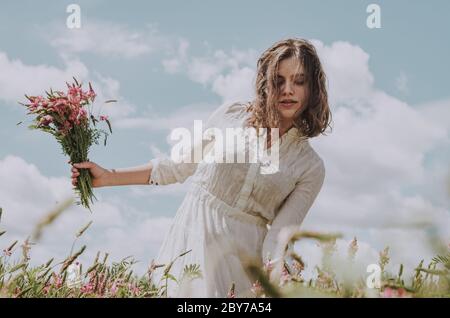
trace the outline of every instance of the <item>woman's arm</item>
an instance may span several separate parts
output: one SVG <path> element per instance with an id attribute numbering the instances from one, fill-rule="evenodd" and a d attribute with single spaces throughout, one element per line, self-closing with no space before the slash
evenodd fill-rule
<path id="1" fill-rule="evenodd" d="M 193 144 L 190 150 L 186 154 L 188 161 L 176 162 L 169 157 L 165 157 L 155 158 L 146 164 L 134 167 L 117 169 L 105 169 L 93 162 L 86 162 L 74 164 L 72 170 L 72 184 L 75 185 L 79 174 L 78 169 L 81 168 L 88 169 L 92 177 L 92 181 L 93 187 L 128 185 L 142 185 L 146 184 L 163 185 L 178 183 L 182 183 L 195 172 L 198 163 L 194 162 L 190 162 L 192 155 L 197 151 L 194 149 L 200 149 L 204 155 L 212 149 L 215 140 L 213 138 L 207 140 L 203 139 L 199 142 Z M 206 121 L 204 129 L 222 126 L 220 121 L 225 120 L 225 116 L 232 116 L 236 113 L 242 111 L 244 106 L 241 103 L 237 102 L 230 105 L 226 103 L 215 109 Z"/>
<path id="2" fill-rule="evenodd" d="M 283 240 L 279 237 L 284 229 L 300 226 L 303 220 L 313 203 L 321 189 L 325 176 L 325 167 L 321 158 L 306 174 L 286 199 L 280 208 L 267 233 L 263 243 L 262 254 L 262 260 L 266 263 L 269 259 L 274 262 L 281 264 L 280 261 L 284 253 Z"/>
<path id="3" fill-rule="evenodd" d="M 88 169 L 92 177 L 92 181 L 93 187 L 117 186 L 122 185 L 141 185 L 148 184 L 152 170 L 152 162 L 142 165 L 133 167 L 116 169 L 106 169 L 93 162 L 73 163 L 72 174 L 72 184 L 76 185 L 79 174 L 78 169 Z"/>
<path id="4" fill-rule="evenodd" d="M 150 162 L 143 165 L 132 167 L 127 168 L 111 169 L 111 173 L 108 176 L 106 186 L 132 185 L 143 185 L 148 184 L 150 177 L 152 169 L 152 163 Z"/>

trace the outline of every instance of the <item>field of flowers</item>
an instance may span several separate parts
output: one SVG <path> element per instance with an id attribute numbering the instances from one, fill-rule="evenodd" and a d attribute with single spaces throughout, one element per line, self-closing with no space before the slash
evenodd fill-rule
<path id="1" fill-rule="evenodd" d="M 29 254 L 33 240 L 38 240 L 45 227 L 56 219 L 73 202 L 70 200 L 63 203 L 52 211 L 37 225 L 33 234 L 22 242 L 7 242 L 7 232 L 0 229 L 0 244 L 4 245 L 0 259 L 0 297 L 73 297 L 77 298 L 94 297 L 167 297 L 166 289 L 169 279 L 178 282 L 195 279 L 201 279 L 201 268 L 194 264 L 185 267 L 182 277 L 174 277 L 170 271 L 172 264 L 185 255 L 188 251 L 180 255 L 169 264 L 156 264 L 152 262 L 143 276 L 136 275 L 133 271 L 134 259 L 126 258 L 118 262 L 108 263 L 108 254 L 98 254 L 89 266 L 79 263 L 78 258 L 85 250 L 86 246 L 82 246 L 79 250 L 73 251 L 76 243 L 90 226 L 90 222 L 75 234 L 74 243 L 68 257 L 62 260 L 51 259 L 38 266 L 31 266 Z M 253 297 L 450 297 L 450 248 L 435 241 L 438 250 L 442 252 L 429 263 L 420 262 L 411 277 L 404 277 L 403 264 L 399 267 L 398 272 L 393 274 L 386 271 L 386 266 L 390 260 L 388 247 L 379 253 L 378 265 L 381 270 L 379 285 L 374 288 L 367 288 L 366 277 L 353 277 L 351 272 L 342 279 L 338 279 L 331 257 L 335 251 L 337 235 L 327 235 L 310 232 L 295 232 L 288 237 L 286 244 L 290 244 L 303 239 L 317 240 L 323 250 L 322 266 L 316 268 L 317 274 L 315 278 L 306 280 L 302 277 L 306 265 L 300 256 L 286 248 L 284 257 L 286 261 L 277 269 L 270 262 L 259 266 L 256 262 L 246 261 L 246 270 L 254 282 L 251 292 Z M 349 269 L 358 251 L 358 243 L 355 237 L 348 247 L 347 264 Z M 228 297 L 238 297 L 231 282 Z M 162 270 L 159 281 L 154 281 L 154 272 Z M 279 274 L 275 284 L 271 274 L 279 269 Z M 0 207 L 0 223 L 2 211 Z"/>

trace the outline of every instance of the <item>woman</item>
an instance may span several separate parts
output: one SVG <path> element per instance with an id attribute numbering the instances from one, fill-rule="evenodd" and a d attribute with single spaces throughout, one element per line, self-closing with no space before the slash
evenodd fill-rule
<path id="1" fill-rule="evenodd" d="M 251 103 L 236 103 L 219 107 L 208 119 L 206 127 L 234 127 L 279 128 L 279 167 L 277 172 L 269 174 L 259 173 L 262 162 L 225 164 L 201 162 L 197 163 L 177 162 L 169 158 L 156 158 L 146 165 L 125 169 L 107 170 L 92 162 L 74 164 L 72 170 L 72 183 L 76 185 L 76 179 L 79 175 L 78 168 L 88 168 L 92 176 L 94 187 L 137 184 L 150 184 L 158 186 L 184 181 L 192 175 L 192 185 L 177 212 L 172 226 L 164 241 L 156 260 L 160 264 L 167 264 L 185 251 L 191 251 L 175 261 L 170 271 L 177 279 L 182 274 L 184 266 L 190 264 L 199 264 L 202 277 L 180 287 L 169 280 L 168 296 L 215 297 L 225 297 L 234 282 L 236 296 L 252 296 L 249 292 L 252 285 L 242 262 L 244 257 L 264 262 L 274 257 L 278 236 L 283 228 L 294 225 L 300 225 L 320 190 L 324 180 L 325 172 L 323 161 L 310 145 L 308 139 L 324 133 L 331 120 L 331 115 L 327 99 L 326 78 L 316 51 L 312 44 L 302 39 L 286 39 L 278 42 L 264 52 L 257 62 L 256 97 Z M 266 149 L 271 148 L 272 138 L 267 138 Z M 213 142 L 209 141 L 201 145 L 208 148 Z"/>

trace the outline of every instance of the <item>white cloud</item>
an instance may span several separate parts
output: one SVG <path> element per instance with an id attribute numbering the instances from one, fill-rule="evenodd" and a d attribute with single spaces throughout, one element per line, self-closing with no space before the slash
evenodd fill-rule
<path id="1" fill-rule="evenodd" d="M 242 67 L 244 68 L 235 69 L 225 75 L 219 75 L 214 81 L 212 87 L 213 92 L 222 97 L 223 103 L 231 103 L 237 101 L 243 101 L 252 100 L 254 97 L 254 87 L 255 71 L 248 67 Z"/>
<path id="2" fill-rule="evenodd" d="M 359 101 L 360 99 L 365 100 L 368 95 L 372 92 L 373 88 L 374 78 L 369 69 L 368 61 L 370 55 L 358 46 L 345 42 L 340 41 L 334 42 L 329 46 L 324 45 L 321 41 L 316 40 L 312 40 L 319 54 L 329 82 L 329 97 L 332 105 L 338 103 L 343 102 L 347 103 L 354 100 Z"/>
<path id="3" fill-rule="evenodd" d="M 253 85 L 255 74 L 253 69 L 247 65 L 254 64 L 256 57 L 256 53 L 253 49 L 244 51 L 233 49 L 228 54 L 221 50 L 217 50 L 211 53 L 213 56 L 193 57 L 189 56 L 188 49 L 190 45 L 188 41 L 184 39 L 180 39 L 176 50 L 172 47 L 169 51 L 169 58 L 163 60 L 162 63 L 165 71 L 171 74 L 175 74 L 180 73 L 185 74 L 192 80 L 206 86 L 210 86 L 213 92 L 221 97 L 221 103 L 229 103 L 237 101 L 243 101 L 251 99 L 253 95 Z M 154 131 L 172 129 L 178 127 L 185 127 L 192 130 L 194 120 L 205 120 L 217 107 L 216 105 L 200 104 L 181 106 L 177 111 L 167 116 L 156 115 L 152 112 L 143 113 L 138 117 L 125 117 L 116 121 L 115 126 L 119 128 L 139 128 Z M 170 143 L 168 136 L 166 140 Z"/>
<path id="4" fill-rule="evenodd" d="M 73 77 L 84 83 L 87 90 L 86 82 L 91 82 L 93 87 L 97 94 L 94 110 L 99 111 L 114 118 L 125 116 L 133 113 L 135 110 L 134 106 L 127 102 L 120 94 L 120 83 L 116 80 L 97 73 L 92 74 L 84 64 L 77 59 L 67 57 L 63 57 L 64 68 L 59 68 L 49 65 L 42 64 L 36 65 L 29 65 L 24 63 L 18 59 L 10 59 L 5 53 L 0 51 L 0 68 L 2 71 L 0 74 L 0 99 L 12 104 L 18 106 L 17 101 L 25 102 L 24 94 L 33 95 L 44 95 L 46 90 L 67 90 L 65 82 L 71 82 Z M 115 99 L 119 102 L 104 105 L 101 103 L 111 99 Z"/>
<path id="5" fill-rule="evenodd" d="M 144 31 L 139 31 L 133 30 L 124 25 L 102 21 L 88 21 L 82 25 L 81 29 L 55 28 L 45 36 L 52 46 L 67 54 L 89 52 L 108 57 L 133 58 L 158 51 L 168 45 L 167 41 L 162 37 L 154 26 L 148 25 Z"/>
<path id="6" fill-rule="evenodd" d="M 16 103 L 23 98 L 25 93 L 36 95 L 42 94 L 51 87 L 54 88 L 63 88 L 66 81 L 70 81 L 73 76 L 82 79 L 86 78 L 89 72 L 86 66 L 78 60 L 65 60 L 65 69 L 60 69 L 56 67 L 42 64 L 38 65 L 30 65 L 24 64 L 20 59 L 10 59 L 5 53 L 0 51 L 0 82 L 0 98 L 9 102 Z"/>
<path id="7" fill-rule="evenodd" d="M 143 112 L 140 117 L 130 117 L 117 120 L 114 126 L 121 128 L 138 128 L 151 131 L 168 130 L 180 127 L 184 127 L 190 130 L 193 129 L 194 120 L 206 120 L 211 113 L 219 106 L 216 105 L 208 104 L 191 104 L 179 107 L 176 111 L 167 115 L 155 115 L 153 111 Z"/>
<path id="8" fill-rule="evenodd" d="M 79 240 L 75 249 L 79 249 L 81 245 L 87 245 L 86 253 L 80 259 L 87 265 L 91 264 L 97 251 L 108 252 L 111 256 L 110 260 L 117 260 L 130 255 L 143 262 L 135 267 L 143 274 L 151 259 L 155 257 L 172 220 L 166 217 L 152 217 L 156 212 L 151 210 L 145 211 L 136 210 L 117 199 L 107 198 L 102 199 L 102 193 L 97 189 L 96 194 L 99 199 L 94 205 L 92 214 L 77 206 L 73 206 L 66 211 L 52 224 L 45 229 L 41 240 L 31 250 L 31 261 L 35 264 L 44 263 L 53 256 L 58 261 L 63 260 L 69 253 L 76 232 L 91 220 L 93 224 Z M 61 201 L 72 195 L 72 190 L 69 177 L 49 178 L 41 174 L 35 166 L 16 156 L 8 156 L 0 160 L 0 200 L 3 211 L 1 227 L 8 232 L 1 239 L 24 241 L 32 231 L 37 222 L 54 206 L 56 201 Z"/>
<path id="9" fill-rule="evenodd" d="M 186 62 L 187 58 L 187 52 L 190 45 L 188 41 L 184 39 L 180 39 L 178 45 L 176 52 L 173 57 L 165 59 L 162 61 L 164 69 L 170 74 L 174 74 L 180 71 L 183 64 L 184 63 Z"/>
<path id="10" fill-rule="evenodd" d="M 312 145 L 324 159 L 327 173 L 323 188 L 302 227 L 310 229 L 341 232 L 347 235 L 358 233 L 364 241 L 380 250 L 385 245 L 391 245 L 394 264 L 405 263 L 410 269 L 417 265 L 421 258 L 430 259 L 433 253 L 426 239 L 430 229 L 427 223 L 435 224 L 444 242 L 450 241 L 450 212 L 446 203 L 448 199 L 443 180 L 448 174 L 449 151 L 444 150 L 449 144 L 450 124 L 445 116 L 448 111 L 448 101 L 442 101 L 414 107 L 375 88 L 373 76 L 368 67 L 369 55 L 357 46 L 341 42 L 326 46 L 319 41 L 314 41 L 328 77 L 334 129 L 330 135 L 311 140 Z M 433 161 L 431 168 L 427 161 Z"/>
<path id="11" fill-rule="evenodd" d="M 222 50 L 217 50 L 213 52 L 207 52 L 204 56 L 198 57 L 192 57 L 187 54 L 187 45 L 182 46 L 181 43 L 178 52 L 173 58 L 163 61 L 163 65 L 166 71 L 171 74 L 180 73 L 186 74 L 192 81 L 199 83 L 205 86 L 211 86 L 212 91 L 222 98 L 222 102 L 232 102 L 240 100 L 248 100 L 254 97 L 254 93 L 255 68 L 257 55 L 256 51 L 251 49 L 243 51 L 234 48 L 228 53 Z"/>
<path id="12" fill-rule="evenodd" d="M 98 114 L 108 115 L 110 117 L 116 120 L 119 120 L 124 117 L 132 115 L 136 112 L 136 107 L 129 102 L 127 100 L 125 97 L 121 96 L 120 89 L 120 82 L 117 80 L 109 77 L 105 77 L 98 73 L 96 73 L 95 79 L 97 80 L 93 81 L 93 87 L 100 87 L 96 90 L 97 96 L 97 102 L 96 107 Z M 103 103 L 108 100 L 117 100 L 117 102 L 105 104 Z"/>

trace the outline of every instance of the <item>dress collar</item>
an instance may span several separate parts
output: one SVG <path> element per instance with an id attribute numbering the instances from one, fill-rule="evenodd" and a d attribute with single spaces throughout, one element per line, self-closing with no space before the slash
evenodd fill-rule
<path id="1" fill-rule="evenodd" d="M 286 133 L 282 135 L 281 139 L 284 139 L 289 138 L 287 139 L 302 141 L 308 139 L 308 137 L 306 136 L 301 135 L 300 130 L 294 126 L 292 126 Z"/>

